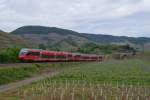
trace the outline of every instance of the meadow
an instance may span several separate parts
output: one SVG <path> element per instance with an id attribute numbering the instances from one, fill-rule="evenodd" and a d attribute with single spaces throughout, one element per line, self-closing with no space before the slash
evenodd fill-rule
<path id="1" fill-rule="evenodd" d="M 21 100 L 74 100 L 149 100 L 150 98 L 150 63 L 148 60 L 132 59 L 128 59 L 124 60 L 115 60 L 100 62 L 86 62 L 75 64 L 71 67 L 69 67 L 63 71 L 59 74 L 47 79 L 32 83 L 32 84 L 10 91 L 3 93 L 0 94 L 0 97 L 4 100 Z"/>
<path id="2" fill-rule="evenodd" d="M 1 64 L 0 69 L 0 86 L 6 84 L 18 81 L 29 78 L 41 75 L 42 74 L 44 74 L 57 71 L 64 69 L 68 67 L 70 67 L 74 65 L 77 65 L 77 63 L 67 63 L 60 62 L 56 63 L 31 63 L 33 64 L 29 63 L 24 63 L 8 64 L 4 64 L 3 68 Z"/>

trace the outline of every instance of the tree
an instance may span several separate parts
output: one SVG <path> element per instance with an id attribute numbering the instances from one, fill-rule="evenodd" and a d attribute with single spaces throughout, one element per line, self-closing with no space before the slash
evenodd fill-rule
<path id="1" fill-rule="evenodd" d="M 46 46 L 43 44 L 39 44 L 39 49 L 41 49 L 46 50 Z"/>
<path id="2" fill-rule="evenodd" d="M 10 48 L 1 49 L 0 52 L 0 63 L 11 62 L 18 62 L 18 57 L 17 59 L 20 49 L 21 48 L 14 47 L 12 47 Z"/>

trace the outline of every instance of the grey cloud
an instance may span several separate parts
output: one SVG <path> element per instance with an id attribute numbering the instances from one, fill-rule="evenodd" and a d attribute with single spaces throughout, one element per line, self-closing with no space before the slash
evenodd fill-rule
<path id="1" fill-rule="evenodd" d="M 65 28 L 74 29 L 80 32 L 87 32 L 92 33 L 90 32 L 99 33 L 103 32 L 118 35 L 129 35 L 130 37 L 130 34 L 124 34 L 124 33 L 136 31 L 136 34 L 132 35 L 138 36 L 141 36 L 142 32 L 149 32 L 150 30 L 148 21 L 142 17 L 140 18 L 142 19 L 137 18 L 137 13 L 146 12 L 147 14 L 143 16 L 145 16 L 150 15 L 150 1 L 148 0 L 1 0 L 0 3 L 0 19 L 1 23 L 0 28 L 1 28 L 7 31 L 11 31 L 18 27 L 25 25 L 38 25 L 51 26 L 55 26 Z M 137 20 L 136 23 L 140 24 L 136 26 L 134 26 L 135 22 L 133 22 L 136 18 Z M 121 25 L 118 29 L 118 25 L 123 23 L 124 25 L 125 26 Z M 144 29 L 139 26 L 144 24 Z M 136 17 L 135 18 L 135 19 L 130 18 L 130 16 Z M 108 26 L 104 24 L 109 23 Z M 101 27 L 104 29 L 99 29 L 99 27 Z M 100 23 L 105 23 L 103 24 L 98 24 Z M 114 22 L 117 21 L 117 23 Z M 123 22 L 121 21 L 124 20 Z"/>

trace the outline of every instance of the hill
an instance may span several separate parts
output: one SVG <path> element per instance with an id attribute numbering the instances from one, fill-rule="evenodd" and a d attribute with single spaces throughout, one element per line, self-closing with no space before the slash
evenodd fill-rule
<path id="1" fill-rule="evenodd" d="M 150 38 L 142 37 L 136 37 L 138 38 L 134 37 L 120 36 L 105 35 L 99 34 L 81 34 L 86 37 L 90 40 L 95 42 L 104 43 L 130 43 L 139 45 L 143 45 L 149 42 L 150 42 Z"/>
<path id="2" fill-rule="evenodd" d="M 81 35 L 77 32 L 71 30 L 58 28 L 56 27 L 52 27 L 38 26 L 25 26 L 21 27 L 11 32 L 11 33 L 16 34 L 20 34 L 18 35 L 23 34 L 45 34 L 52 33 L 56 33 L 62 36 L 65 35 L 72 35 L 81 36 L 82 38 L 82 35 Z"/>
<path id="3" fill-rule="evenodd" d="M 132 45 L 137 47 L 142 46 L 148 43 L 150 43 L 150 38 L 142 37 L 136 38 L 132 37 L 118 36 L 107 35 L 97 34 L 91 34 L 81 33 L 70 30 L 53 27 L 35 26 L 24 26 L 17 29 L 10 33 L 17 35 L 18 35 L 26 39 L 30 40 L 35 41 L 39 44 L 43 44 L 47 47 L 55 50 L 60 49 L 58 50 L 72 51 L 76 50 L 81 47 L 88 43 L 104 44 L 132 44 Z"/>
<path id="4" fill-rule="evenodd" d="M 23 26 L 25 27 L 21 27 L 17 29 L 10 33 L 17 35 L 18 35 L 26 39 L 30 40 L 35 41 L 39 44 L 43 44 L 47 47 L 53 49 L 51 50 L 56 50 L 60 49 L 58 50 L 69 51 L 75 51 L 80 47 L 86 43 L 90 42 L 90 40 L 88 40 L 88 39 L 77 32 L 65 29 L 62 29 L 54 27 L 35 26 Z"/>
<path id="5" fill-rule="evenodd" d="M 0 48 L 5 48 L 14 46 L 23 47 L 35 47 L 35 43 L 34 45 L 33 42 L 25 40 L 25 39 L 19 36 L 14 36 L 16 35 L 6 33 L 2 31 L 0 33 Z"/>
<path id="6" fill-rule="evenodd" d="M 4 31 L 0 30 L 0 33 L 4 33 Z"/>
<path id="7" fill-rule="evenodd" d="M 150 42 L 148 44 L 147 42 L 144 46 L 144 50 L 145 49 L 149 51 L 150 49 Z"/>

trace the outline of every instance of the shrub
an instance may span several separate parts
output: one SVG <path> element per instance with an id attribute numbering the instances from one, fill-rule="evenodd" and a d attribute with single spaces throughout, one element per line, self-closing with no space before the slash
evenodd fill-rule
<path id="1" fill-rule="evenodd" d="M 18 61 L 17 57 L 20 49 L 16 47 L 12 47 L 12 48 L 1 49 L 0 52 L 0 63 L 14 62 L 18 62 Z"/>

